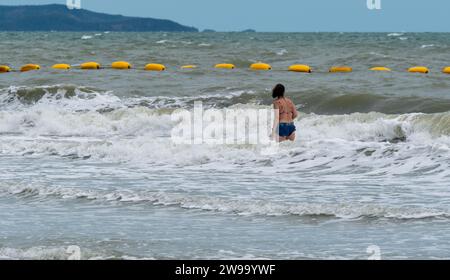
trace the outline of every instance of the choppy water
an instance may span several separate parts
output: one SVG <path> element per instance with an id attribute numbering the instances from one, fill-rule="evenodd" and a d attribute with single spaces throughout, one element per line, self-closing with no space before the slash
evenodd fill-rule
<path id="1" fill-rule="evenodd" d="M 383 258 L 450 258 L 450 148 L 450 76 L 439 71 L 450 64 L 450 34 L 314 34 L 232 34 L 101 33 L 0 33 L 0 64 L 8 64 L 17 69 L 24 63 L 39 63 L 45 68 L 38 72 L 0 74 L 0 258 L 63 259 L 68 257 L 67 247 L 74 244 L 81 248 L 83 258 L 234 258 L 302 259 L 307 258 L 366 259 L 369 245 L 379 245 Z M 205 107 L 221 108 L 269 108 L 271 86 L 283 82 L 302 113 L 297 123 L 300 138 L 294 143 L 282 143 L 278 154 L 264 155 L 257 146 L 241 145 L 217 146 L 175 145 L 170 141 L 171 113 L 176 108 L 192 108 L 194 101 L 203 101 Z M 150 62 L 164 63 L 169 68 L 165 73 L 111 70 L 59 72 L 47 68 L 57 62 L 76 64 L 92 60 L 106 65 L 117 60 L 127 60 L 139 68 Z M 317 72 L 309 75 L 281 71 L 296 63 L 310 64 Z M 254 72 L 247 70 L 249 64 L 257 61 L 271 62 L 274 72 Z M 328 74 L 326 69 L 337 64 L 352 65 L 356 72 L 348 74 Z M 404 70 L 415 65 L 426 65 L 433 71 L 428 75 L 409 74 Z M 239 68 L 233 71 L 213 70 L 212 65 L 223 62 L 234 63 Z M 392 67 L 393 73 L 374 73 L 366 70 L 378 65 Z M 199 69 L 183 71 L 178 66 L 197 63 Z"/>

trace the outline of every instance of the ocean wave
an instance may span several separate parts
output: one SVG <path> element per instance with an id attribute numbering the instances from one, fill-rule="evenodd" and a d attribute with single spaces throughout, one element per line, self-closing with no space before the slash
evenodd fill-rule
<path id="1" fill-rule="evenodd" d="M 435 47 L 435 45 L 433 44 L 428 44 L 426 45 L 422 45 L 421 47 L 422 49 Z"/>
<path id="2" fill-rule="evenodd" d="M 273 217 L 288 216 L 295 216 L 308 218 L 359 219 L 388 219 L 411 220 L 436 218 L 449 219 L 450 213 L 446 210 L 418 207 L 387 206 L 371 203 L 352 202 L 348 203 L 311 203 L 299 202 L 295 203 L 283 202 L 274 202 L 262 200 L 232 199 L 203 195 L 195 195 L 183 193 L 172 193 L 131 190 L 97 190 L 59 187 L 19 186 L 5 186 L 0 189 L 0 196 L 13 196 L 25 199 L 37 197 L 47 199 L 76 200 L 80 199 L 92 201 L 130 203 L 169 207 L 178 207 L 185 209 L 231 213 L 242 216 L 269 216 Z"/>
<path id="3" fill-rule="evenodd" d="M 0 260 L 67 260 L 69 257 L 71 255 L 66 252 L 67 248 L 57 247 L 53 248 L 39 247 L 33 247 L 25 249 L 9 248 L 0 248 Z"/>
<path id="4" fill-rule="evenodd" d="M 72 255 L 71 246 L 64 247 L 50 246 L 34 246 L 36 247 L 20 248 L 0 247 L 0 260 L 69 260 L 73 257 Z M 89 249 L 85 248 L 80 248 L 81 252 L 80 256 L 80 260 L 153 260 L 153 258 L 142 258 L 124 255 L 120 255 L 120 253 L 116 251 L 112 252 L 95 252 Z"/>
<path id="5" fill-rule="evenodd" d="M 263 105 L 271 102 L 266 91 L 245 90 L 236 88 L 215 88 L 207 89 L 202 93 L 196 95 L 150 96 L 139 96 L 119 97 L 116 92 L 89 87 L 66 84 L 29 87 L 25 86 L 12 86 L 0 89 L 0 110 L 27 110 L 31 107 L 48 106 L 64 108 L 64 110 L 98 110 L 109 111 L 120 108 L 142 106 L 152 109 L 167 109 L 192 108 L 194 101 L 201 101 L 205 107 L 224 108 L 238 104 Z M 332 114 L 346 114 L 355 112 L 379 112 L 389 114 L 396 114 L 420 112 L 425 113 L 436 113 L 450 111 L 450 100 L 436 97 L 408 96 L 409 97 L 363 93 L 351 93 L 337 94 L 333 88 L 318 88 L 313 91 L 306 90 L 290 93 L 293 101 L 301 107 L 305 113 Z"/>
<path id="6" fill-rule="evenodd" d="M 136 100 L 128 101 L 109 99 L 102 95 L 93 94 L 96 101 L 74 98 L 66 100 L 41 98 L 38 103 L 30 107 L 0 110 L 0 153 L 19 155 L 48 155 L 119 162 L 135 162 L 155 164 L 195 165 L 220 162 L 232 164 L 247 163 L 258 164 L 267 160 L 267 156 L 260 155 L 264 145 L 174 145 L 170 139 L 172 130 L 176 124 L 170 116 L 174 109 L 160 108 L 151 108 L 150 104 L 140 105 Z M 377 113 L 356 113 L 347 115 L 327 115 L 303 114 L 296 123 L 299 133 L 299 141 L 290 145 L 281 145 L 281 152 L 286 153 L 290 161 L 298 163 L 294 166 L 301 168 L 323 164 L 320 159 L 333 161 L 344 170 L 356 164 L 366 167 L 370 158 L 374 167 L 390 166 L 389 173 L 398 172 L 398 164 L 407 164 L 401 159 L 415 150 L 416 164 L 403 170 L 404 174 L 416 170 L 434 170 L 448 166 L 444 159 L 438 157 L 449 153 L 450 141 L 450 113 L 425 114 L 419 113 L 392 115 Z M 221 109 L 271 108 L 263 105 L 240 104 Z M 277 155 L 268 158 L 276 162 L 283 154 Z M 398 151 L 390 157 L 387 156 L 392 149 Z M 332 145 L 337 149 L 324 154 Z M 437 158 L 433 160 L 424 160 L 424 158 Z M 446 170 L 441 170 L 444 177 Z M 334 158 L 342 158 L 341 162 Z M 230 94 L 229 98 L 236 98 Z"/>
<path id="7" fill-rule="evenodd" d="M 23 106 L 49 106 L 77 110 L 95 110 L 101 108 L 106 108 L 112 105 L 119 106 L 120 102 L 120 98 L 116 97 L 108 91 L 103 91 L 92 88 L 72 85 L 58 85 L 31 87 L 21 86 L 11 86 L 7 88 L 0 89 L 0 109 L 7 110 L 27 109 Z"/>
<path id="8" fill-rule="evenodd" d="M 282 56 L 288 53 L 289 52 L 285 49 L 280 49 L 282 50 L 276 51 L 276 53 L 278 56 Z"/>
<path id="9" fill-rule="evenodd" d="M 372 112 L 378 112 L 386 114 L 403 114 L 420 112 L 423 113 L 438 113 L 450 111 L 450 100 L 441 98 L 414 96 L 403 97 L 401 96 L 388 96 L 376 94 L 360 93 L 354 93 L 340 94 L 330 93 L 328 89 L 318 89 L 312 94 L 308 94 L 303 92 L 293 95 L 292 99 L 295 103 L 303 105 L 302 111 L 312 113 L 332 115 L 333 114 L 347 114 L 355 112 L 367 113 Z"/>
<path id="10" fill-rule="evenodd" d="M 200 94 L 195 96 L 165 96 L 135 97 L 121 98 L 113 94 L 113 92 L 88 87 L 65 84 L 56 84 L 58 85 L 38 86 L 34 87 L 20 86 L 11 86 L 7 88 L 0 89 L 0 109 L 8 110 L 29 109 L 28 107 L 51 106 L 55 108 L 59 107 L 64 110 L 71 109 L 75 111 L 84 110 L 100 110 L 109 111 L 113 109 L 128 107 L 143 106 L 153 109 L 163 108 L 170 109 L 174 109 L 192 106 L 194 101 L 202 101 L 205 106 L 225 106 L 240 103 L 245 103 L 255 97 L 255 92 L 251 90 L 240 90 L 226 89 L 217 93 Z"/>
<path id="11" fill-rule="evenodd" d="M 262 145 L 175 145 L 171 140 L 171 132 L 176 124 L 170 117 L 175 108 L 192 108 L 194 100 L 203 100 L 207 108 L 214 108 L 219 110 L 256 108 L 269 109 L 269 105 L 247 104 L 236 104 L 238 99 L 255 98 L 256 93 L 243 91 L 230 91 L 226 96 L 210 94 L 195 97 L 137 97 L 122 99 L 110 93 L 71 86 L 56 86 L 39 88 L 14 88 L 0 94 L 0 148 L 0 154 L 27 156 L 53 156 L 111 162 L 128 162 L 141 165 L 188 166 L 201 166 L 206 164 L 218 166 L 246 164 L 250 166 L 270 165 L 285 166 L 299 170 L 314 170 L 322 175 L 349 171 L 359 167 L 360 174 L 373 175 L 433 175 L 435 180 L 444 180 L 449 174 L 446 157 L 450 152 L 450 113 L 425 114 L 421 113 L 400 114 L 360 113 L 337 115 L 302 114 L 296 122 L 299 140 L 294 143 L 283 143 L 274 155 L 265 155 L 264 151 L 267 147 Z M 217 109 L 217 99 L 229 106 Z"/>
<path id="12" fill-rule="evenodd" d="M 333 115 L 325 116 L 312 114 L 300 120 L 300 126 L 303 126 L 306 133 L 311 133 L 311 138 L 320 139 L 331 139 L 336 138 L 348 140 L 355 140 L 363 142 L 374 141 L 393 141 L 398 140 L 414 142 L 416 138 L 426 137 L 430 140 L 441 138 L 445 141 L 450 135 L 450 113 L 428 114 L 417 113 L 401 115 L 387 115 L 379 113 L 370 113 L 366 114 L 360 113 L 355 113 L 348 115 Z"/>
<path id="13" fill-rule="evenodd" d="M 404 33 L 390 33 L 386 36 L 391 37 L 399 37 L 404 35 Z"/>
<path id="14" fill-rule="evenodd" d="M 102 97 L 98 100 L 90 103 L 90 110 L 85 106 L 73 106 L 72 102 L 68 108 L 59 105 L 52 107 L 47 104 L 53 104 L 53 100 L 49 102 L 44 102 L 39 106 L 18 110 L 0 110 L 0 133 L 6 134 L 45 135 L 63 136 L 68 134 L 73 135 L 96 136 L 108 134 L 127 136 L 145 136 L 148 131 L 141 128 L 148 126 L 155 128 L 151 123 L 167 123 L 162 129 L 167 129 L 175 124 L 170 122 L 172 109 L 150 107 L 148 103 L 138 105 L 133 102 L 133 106 L 125 105 L 120 99 L 116 101 Z M 382 141 L 396 139 L 412 140 L 416 134 L 423 134 L 432 139 L 450 136 L 450 113 L 440 113 L 432 114 L 416 113 L 397 115 L 388 115 L 380 113 L 353 113 L 355 114 L 330 115 L 303 114 L 297 124 L 306 133 L 320 132 L 323 139 L 332 139 L 336 138 L 349 140 L 370 141 Z M 219 110 L 252 108 L 269 109 L 268 105 L 235 105 Z M 115 110 L 98 110 L 106 106 Z M 77 98 L 74 103 L 87 103 Z M 130 131 L 141 131 L 138 133 L 130 134 Z M 228 98 L 235 98 L 231 94 Z"/>

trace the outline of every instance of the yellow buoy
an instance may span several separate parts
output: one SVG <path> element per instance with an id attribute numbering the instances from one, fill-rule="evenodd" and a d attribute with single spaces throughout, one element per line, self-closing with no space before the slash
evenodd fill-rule
<path id="1" fill-rule="evenodd" d="M 423 66 L 416 66 L 418 67 L 413 67 L 408 69 L 408 72 L 413 73 L 419 73 L 428 74 L 430 72 L 428 68 Z"/>
<path id="2" fill-rule="evenodd" d="M 291 71 L 295 72 L 308 73 L 312 73 L 312 70 L 310 66 L 306 65 L 291 65 L 288 70 Z"/>
<path id="3" fill-rule="evenodd" d="M 114 69 L 120 70 L 124 70 L 131 69 L 132 67 L 132 66 L 129 62 L 121 61 L 116 61 L 118 62 L 113 62 L 111 66 Z"/>
<path id="4" fill-rule="evenodd" d="M 52 66 L 53 69 L 66 70 L 72 69 L 70 68 L 72 67 L 68 64 L 56 64 Z"/>
<path id="5" fill-rule="evenodd" d="M 4 65 L 0 65 L 0 73 L 6 73 L 11 71 L 11 68 L 8 66 Z"/>
<path id="6" fill-rule="evenodd" d="M 180 68 L 182 69 L 194 69 L 198 67 L 195 65 L 185 65 Z"/>
<path id="7" fill-rule="evenodd" d="M 145 66 L 145 70 L 150 71 L 165 71 L 166 69 L 166 67 L 164 65 L 160 64 L 148 64 Z"/>
<path id="8" fill-rule="evenodd" d="M 217 64 L 216 63 L 215 68 L 222 69 L 235 69 L 235 65 L 233 64 L 228 64 L 224 63 L 222 64 Z"/>
<path id="9" fill-rule="evenodd" d="M 20 70 L 22 72 L 24 72 L 36 70 L 40 70 L 41 67 L 39 65 L 35 64 L 27 64 L 23 66 L 22 66 Z"/>
<path id="10" fill-rule="evenodd" d="M 374 67 L 369 70 L 371 71 L 389 71 L 387 72 L 393 71 L 389 68 L 385 67 Z"/>
<path id="11" fill-rule="evenodd" d="M 82 64 L 81 65 L 81 69 L 86 70 L 97 70 L 101 68 L 101 65 L 99 63 L 95 62 L 87 62 Z"/>
<path id="12" fill-rule="evenodd" d="M 443 70 L 443 73 L 448 74 L 450 74 L 450 65 L 449 67 L 445 67 Z"/>
<path id="13" fill-rule="evenodd" d="M 334 66 L 329 69 L 330 74 L 331 73 L 347 72 L 351 72 L 353 71 L 352 67 L 346 66 Z"/>
<path id="14" fill-rule="evenodd" d="M 269 64 L 258 62 L 260 63 L 255 63 L 250 66 L 250 69 L 255 70 L 261 70 L 265 71 L 273 69 L 272 68 Z"/>

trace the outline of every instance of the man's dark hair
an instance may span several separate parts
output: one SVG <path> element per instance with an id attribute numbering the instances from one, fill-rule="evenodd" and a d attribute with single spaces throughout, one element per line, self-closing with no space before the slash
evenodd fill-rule
<path id="1" fill-rule="evenodd" d="M 272 97 L 275 98 L 279 98 L 284 97 L 285 89 L 285 87 L 281 84 L 277 84 L 274 88 L 272 93 Z"/>

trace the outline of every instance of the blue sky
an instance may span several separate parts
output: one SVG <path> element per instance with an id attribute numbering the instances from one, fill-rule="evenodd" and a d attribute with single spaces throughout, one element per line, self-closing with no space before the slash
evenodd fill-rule
<path id="1" fill-rule="evenodd" d="M 321 31 L 395 31 L 419 32 L 423 31 L 450 32 L 450 26 L 448 19 L 450 12 L 450 0 L 381 0 L 382 10 L 368 10 L 366 0 L 81 0 L 83 8 L 96 11 L 131 16 L 138 16 L 171 19 L 186 25 L 194 26 L 200 29 L 210 28 L 220 31 L 237 31 L 250 28 L 260 31 L 312 32 Z M 54 3 L 65 4 L 67 0 L 0 0 L 0 4 L 8 5 L 31 4 L 43 4 Z"/>

